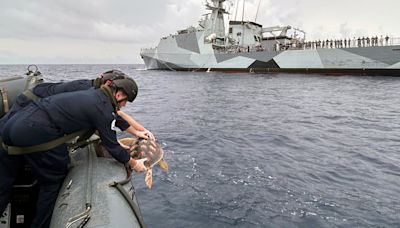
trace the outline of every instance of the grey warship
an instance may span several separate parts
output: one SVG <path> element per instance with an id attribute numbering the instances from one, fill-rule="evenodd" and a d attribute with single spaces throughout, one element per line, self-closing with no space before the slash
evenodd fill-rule
<path id="1" fill-rule="evenodd" d="M 241 72 L 270 73 L 276 72 L 297 73 L 311 73 L 339 75 L 377 75 L 400 76 L 400 39 L 391 37 L 353 38 L 341 40 L 330 40 L 306 41 L 305 32 L 291 26 L 280 26 L 264 27 L 260 24 L 253 21 L 233 20 L 228 21 L 228 33 L 225 32 L 224 14 L 229 14 L 223 5 L 226 0 L 212 0 L 205 3 L 206 9 L 210 11 L 199 22 L 197 27 L 192 26 L 179 31 L 175 34 L 161 38 L 158 45 L 154 48 L 143 48 L 140 54 L 148 70 L 206 71 Z"/>

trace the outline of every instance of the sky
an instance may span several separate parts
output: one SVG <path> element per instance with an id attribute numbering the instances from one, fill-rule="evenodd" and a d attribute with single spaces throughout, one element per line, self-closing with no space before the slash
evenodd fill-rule
<path id="1" fill-rule="evenodd" d="M 206 11 L 204 5 L 205 0 L 0 0 L 0 64 L 132 64 L 143 63 L 139 54 L 141 48 L 152 47 L 156 46 L 161 37 L 174 33 L 178 30 L 197 25 L 199 20 Z M 394 37 L 400 37 L 399 15 L 400 4 L 399 0 L 284 0 L 245 0 L 245 7 L 244 20 L 256 21 L 266 27 L 280 25 L 290 25 L 305 31 L 307 40 L 330 39 L 364 36 L 387 35 Z M 227 9 L 233 14 L 229 17 L 233 20 L 238 5 L 237 19 L 241 21 L 243 0 L 231 0 L 226 3 Z M 256 19 L 257 6 L 260 5 Z"/>

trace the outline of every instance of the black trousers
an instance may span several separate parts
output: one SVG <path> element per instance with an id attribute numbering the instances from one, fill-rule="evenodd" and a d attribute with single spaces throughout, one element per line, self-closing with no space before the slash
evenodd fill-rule
<path id="1" fill-rule="evenodd" d="M 67 168 L 69 161 L 69 157 L 66 145 L 62 145 L 48 151 L 39 152 L 23 155 L 11 156 L 7 154 L 1 153 L 2 163 L 6 163 L 2 169 L 6 169 L 0 175 L 0 181 L 1 189 L 0 206 L 6 205 L 16 173 L 16 169 L 22 168 L 18 157 L 22 156 L 25 161 L 31 166 L 34 177 L 38 180 L 39 186 L 39 194 L 35 217 L 31 227 L 49 227 L 53 210 L 59 191 L 67 172 Z M 36 145 L 50 141 L 63 135 L 59 128 L 52 122 L 46 112 L 41 110 L 33 104 L 20 111 L 7 121 L 3 129 L 2 137 L 5 144 L 20 147 Z"/>
<path id="2" fill-rule="evenodd" d="M 23 157 L 21 156 L 10 156 L 1 146 L 0 149 L 0 214 L 2 214 L 10 200 L 10 198 L 12 187 L 18 172 L 18 170 L 24 168 Z"/>

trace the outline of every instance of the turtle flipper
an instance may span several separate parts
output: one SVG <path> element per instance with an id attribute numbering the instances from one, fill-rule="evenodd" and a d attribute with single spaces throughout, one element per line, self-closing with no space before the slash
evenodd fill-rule
<path id="1" fill-rule="evenodd" d="M 147 168 L 147 172 L 145 178 L 145 183 L 148 188 L 152 188 L 152 167 L 158 163 L 163 171 L 167 172 L 169 168 L 168 164 L 164 159 L 164 152 L 160 145 L 153 140 L 140 139 L 136 138 L 124 138 L 119 141 L 130 148 L 127 151 L 133 159 L 141 159 L 146 158 L 147 160 L 143 163 Z"/>
<path id="2" fill-rule="evenodd" d="M 159 162 L 160 163 L 158 163 L 160 167 L 164 172 L 168 172 L 169 167 L 168 164 L 164 159 L 163 157 Z"/>
<path id="3" fill-rule="evenodd" d="M 145 182 L 148 188 L 151 188 L 152 186 L 152 170 L 150 167 L 147 171 L 145 178 Z"/>

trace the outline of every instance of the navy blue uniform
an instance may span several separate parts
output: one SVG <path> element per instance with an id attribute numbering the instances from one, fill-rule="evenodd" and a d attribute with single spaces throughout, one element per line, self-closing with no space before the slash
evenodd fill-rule
<path id="1" fill-rule="evenodd" d="M 0 212 L 3 212 L 8 203 L 11 191 L 14 180 L 19 169 L 23 167 L 25 159 L 29 160 L 31 156 L 11 156 L 0 146 Z M 32 89 L 33 93 L 40 98 L 42 98 L 61 93 L 74 91 L 85 90 L 92 88 L 92 80 L 77 80 L 65 83 L 45 83 L 38 85 Z M 8 120 L 12 118 L 18 111 L 22 109 L 33 101 L 22 94 L 17 97 L 15 102 L 8 113 L 0 119 L 0 134 L 2 134 L 4 127 Z M 43 124 L 43 119 L 48 119 L 49 116 L 41 111 L 33 110 L 38 106 L 39 102 L 23 111 L 25 116 L 31 115 L 34 111 L 38 117 L 38 119 L 26 124 L 29 126 L 36 125 L 40 127 L 40 124 Z M 115 125 L 122 130 L 126 130 L 129 126 L 127 122 L 119 116 L 118 117 Z M 59 167 L 65 167 L 69 159 L 63 151 L 60 156 L 56 159 L 63 162 Z M 41 138 L 37 140 L 48 141 L 59 135 L 59 132 L 54 132 L 47 138 Z M 40 136 L 41 132 L 36 132 L 29 136 L 29 142 L 37 141 L 35 137 Z M 51 130 L 44 128 L 48 125 L 44 124 L 43 127 L 45 131 L 52 132 Z M 60 147 L 53 150 L 58 150 L 65 151 L 65 148 Z M 80 98 L 75 98 L 73 102 L 80 102 Z M 64 173 L 64 169 L 61 173 L 61 178 L 57 179 L 63 179 Z M 27 162 L 31 165 L 36 163 L 33 161 Z M 36 170 L 40 170 L 42 167 L 36 167 Z M 46 172 L 45 168 L 43 168 L 42 173 Z M 44 104 L 42 110 L 45 110 Z"/>
<path id="2" fill-rule="evenodd" d="M 43 83 L 36 86 L 32 89 L 33 93 L 40 98 L 42 98 L 57 94 L 59 93 L 76 91 L 80 90 L 84 90 L 88 89 L 92 87 L 92 80 L 76 80 L 71 82 L 63 83 Z M 32 102 L 29 98 L 22 94 L 19 94 L 16 99 L 10 110 L 0 120 L 0 132 L 7 121 L 9 119 L 17 112 L 27 105 Z"/>
<path id="3" fill-rule="evenodd" d="M 0 145 L 0 213 L 2 213 L 7 205 L 10 197 L 12 186 L 18 172 L 18 169 L 22 169 L 24 162 L 23 157 L 19 156 L 10 156 Z M 55 94 L 80 90 L 84 90 L 88 89 L 92 87 L 92 80 L 76 80 L 71 82 L 61 83 L 43 83 L 36 86 L 31 90 L 37 97 L 42 98 L 50 96 Z M 0 136 L 2 133 L 5 125 L 8 120 L 12 117 L 19 111 L 28 105 L 33 101 L 21 93 L 16 99 L 10 110 L 0 120 Z"/>
<path id="4" fill-rule="evenodd" d="M 102 91 L 93 89 L 87 90 L 60 94 L 48 97 L 32 103 L 9 119 L 4 127 L 2 136 L 5 144 L 13 146 L 18 146 L 22 147 L 40 144 L 83 129 L 97 129 L 103 144 L 114 158 L 124 164 L 128 162 L 130 158 L 129 154 L 121 147 L 116 139 L 116 132 L 110 128 L 115 118 L 114 109 L 109 99 Z M 49 151 L 22 155 L 32 168 L 34 174 L 40 185 L 40 189 L 37 209 L 37 213 L 32 227 L 46 227 L 49 225 L 53 208 L 58 194 L 59 189 L 67 172 L 67 167 L 69 160 L 68 152 L 65 145 L 61 145 Z"/>
<path id="5" fill-rule="evenodd" d="M 71 92 L 75 91 L 86 90 L 93 87 L 92 84 L 93 84 L 92 80 L 74 80 L 74 81 L 62 83 L 43 83 L 36 86 L 31 90 L 38 98 L 43 98 L 57 94 L 67 92 Z M 0 120 L 0 135 L 4 126 L 8 119 L 9 119 L 17 112 L 33 101 L 21 93 L 16 99 L 9 112 L 4 115 Z M 127 129 L 129 125 L 123 118 L 119 117 L 117 119 L 116 126 L 120 128 L 123 131 Z"/>

